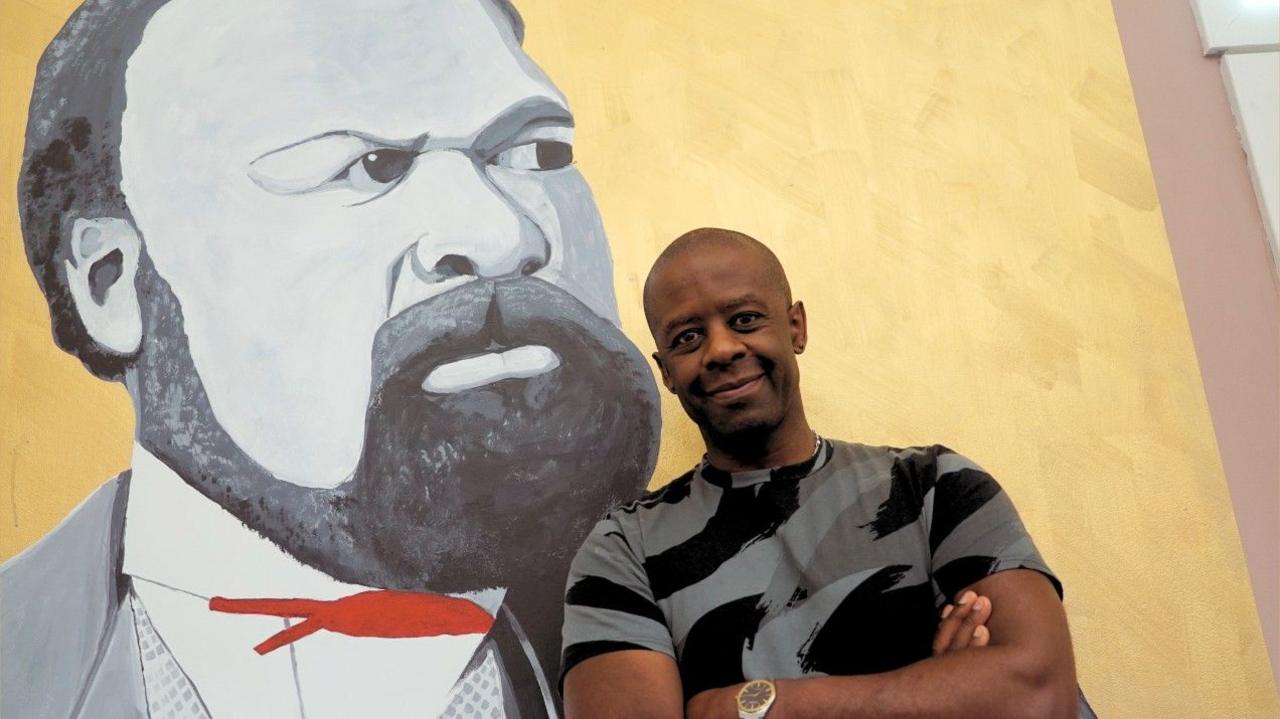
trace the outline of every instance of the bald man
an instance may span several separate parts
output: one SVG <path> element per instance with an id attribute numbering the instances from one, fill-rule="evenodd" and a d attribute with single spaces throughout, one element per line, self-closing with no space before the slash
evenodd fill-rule
<path id="1" fill-rule="evenodd" d="M 575 557 L 567 589 L 562 684 L 568 717 L 900 717 L 1093 716 L 1076 687 L 1072 650 L 1058 582 L 1036 550 L 1011 503 L 991 476 L 947 447 L 873 447 L 821 437 L 808 425 L 800 392 L 798 361 L 808 342 L 805 307 L 793 299 L 784 270 L 769 248 L 744 233 L 706 227 L 678 237 L 658 258 L 644 285 L 644 307 L 662 380 L 698 427 L 706 445 L 706 456 L 691 472 L 604 517 Z"/>

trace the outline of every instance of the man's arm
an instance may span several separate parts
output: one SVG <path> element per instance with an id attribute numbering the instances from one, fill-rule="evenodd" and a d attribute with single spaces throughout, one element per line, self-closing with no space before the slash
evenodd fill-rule
<path id="1" fill-rule="evenodd" d="M 682 685 L 676 662 L 666 653 L 648 650 L 622 650 L 594 656 L 569 670 L 564 683 L 566 719 L 605 717 L 624 717 L 642 719 L 680 718 L 684 714 Z M 991 613 L 991 599 L 965 591 L 955 606 L 949 605 L 944 611 L 933 645 L 934 656 L 968 647 L 985 647 L 991 637 L 986 625 Z"/>
<path id="2" fill-rule="evenodd" d="M 969 588 L 990 598 L 993 609 L 988 624 L 990 639 L 987 648 L 947 652 L 894 671 L 873 675 L 777 681 L 777 698 L 768 719 L 918 717 L 1076 717 L 1075 669 L 1065 614 L 1055 590 L 1044 576 L 1032 570 L 1009 570 L 986 577 Z M 739 686 L 704 691 L 691 700 L 686 711 L 689 719 L 737 719 L 734 697 Z"/>
<path id="3" fill-rule="evenodd" d="M 565 676 L 563 694 L 566 719 L 609 719 L 615 717 L 633 719 L 672 719 L 684 716 L 682 685 L 675 659 L 664 653 L 650 650 L 622 650 L 599 655 L 586 660 L 571 669 Z"/>

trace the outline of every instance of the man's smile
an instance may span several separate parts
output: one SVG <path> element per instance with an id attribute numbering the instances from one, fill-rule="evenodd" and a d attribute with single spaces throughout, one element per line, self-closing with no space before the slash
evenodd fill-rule
<path id="1" fill-rule="evenodd" d="M 765 376 L 764 371 L 748 376 L 720 383 L 708 389 L 705 394 L 715 402 L 725 404 L 735 402 L 745 398 L 756 392 L 763 383 Z"/>

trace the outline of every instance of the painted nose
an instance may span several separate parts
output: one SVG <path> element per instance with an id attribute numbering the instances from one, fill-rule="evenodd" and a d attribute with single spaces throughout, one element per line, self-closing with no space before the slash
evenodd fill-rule
<path id="1" fill-rule="evenodd" d="M 483 166 L 461 151 L 439 150 L 420 155 L 416 169 L 396 193 L 408 199 L 408 212 L 414 212 L 416 234 L 396 258 L 391 268 L 386 316 L 394 316 L 406 308 L 472 279 L 491 279 L 534 274 L 546 266 L 550 258 L 549 244 L 540 228 L 486 176 Z"/>
<path id="2" fill-rule="evenodd" d="M 432 268 L 432 273 L 442 279 L 467 275 L 478 277 L 498 277 L 511 274 L 531 275 L 547 264 L 544 258 L 530 256 L 524 259 L 514 271 L 509 270 L 511 263 L 505 262 L 498 262 L 486 268 L 481 268 L 470 256 L 458 254 L 446 254 L 439 259 Z"/>
<path id="3" fill-rule="evenodd" d="M 428 271 L 436 281 L 462 276 L 489 278 L 534 274 L 549 262 L 549 246 L 541 230 L 488 177 L 480 165 L 460 151 L 436 151 L 423 156 L 415 173 L 432 179 L 425 191 L 430 195 L 429 210 L 424 219 L 424 231 L 413 248 L 418 271 Z"/>

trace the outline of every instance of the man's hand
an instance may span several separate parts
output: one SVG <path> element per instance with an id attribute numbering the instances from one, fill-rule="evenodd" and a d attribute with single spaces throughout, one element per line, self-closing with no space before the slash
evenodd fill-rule
<path id="1" fill-rule="evenodd" d="M 935 657 L 950 651 L 972 647 L 985 647 L 991 638 L 986 624 L 991 615 L 992 605 L 989 598 L 977 594 L 971 590 L 965 590 L 957 600 L 955 605 L 947 604 L 942 611 L 942 620 L 936 632 L 932 647 L 932 653 Z"/>
<path id="2" fill-rule="evenodd" d="M 971 590 L 965 590 L 954 604 L 946 604 L 942 610 L 940 623 L 933 642 L 933 657 L 961 649 L 985 647 L 991 638 L 985 622 L 991 617 L 992 604 L 990 599 Z M 736 719 L 736 696 L 743 684 L 703 691 L 691 699 L 686 708 L 686 719 Z"/>

